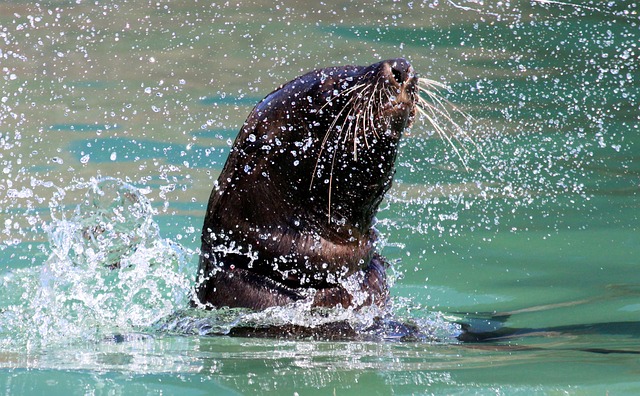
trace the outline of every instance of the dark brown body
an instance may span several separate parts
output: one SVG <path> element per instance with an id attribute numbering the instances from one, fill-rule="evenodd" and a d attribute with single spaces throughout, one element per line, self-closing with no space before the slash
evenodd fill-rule
<path id="1" fill-rule="evenodd" d="M 253 109 L 235 141 L 228 159 L 211 194 L 202 232 L 202 251 L 193 305 L 208 307 L 242 307 L 260 309 L 308 299 L 315 306 L 359 307 L 374 304 L 383 307 L 388 297 L 385 272 L 386 262 L 375 250 L 376 233 L 372 226 L 378 206 L 392 183 L 398 140 L 413 118 L 416 84 L 411 66 L 403 59 L 394 59 L 364 67 L 350 66 L 320 69 L 301 76 L 272 92 Z"/>

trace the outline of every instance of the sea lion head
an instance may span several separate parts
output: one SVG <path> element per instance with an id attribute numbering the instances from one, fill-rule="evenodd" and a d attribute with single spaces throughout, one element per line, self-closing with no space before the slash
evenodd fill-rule
<path id="1" fill-rule="evenodd" d="M 350 66 L 332 67 L 311 71 L 277 88 L 256 105 L 244 124 L 232 148 L 228 159 L 212 192 L 203 229 L 198 297 L 201 302 L 214 301 L 208 279 L 215 270 L 244 269 L 254 275 L 263 276 L 287 288 L 331 288 L 347 277 L 368 268 L 374 256 L 375 233 L 372 227 L 376 211 L 392 181 L 399 140 L 415 116 L 418 80 L 409 61 L 399 58 L 379 62 L 368 66 Z M 237 303 L 241 306 L 253 306 L 248 303 Z"/>
<path id="2" fill-rule="evenodd" d="M 403 131 L 411 124 L 415 114 L 417 79 L 409 62 L 403 59 L 393 59 L 366 66 L 353 66 L 333 67 L 312 71 L 280 87 L 266 97 L 252 112 L 234 148 L 241 155 L 253 150 L 263 150 L 270 162 L 261 168 L 271 170 L 270 177 L 283 176 L 286 181 L 284 189 L 288 191 L 290 185 L 304 201 L 312 202 L 318 218 L 328 223 L 352 225 L 361 230 L 368 229 L 382 196 L 391 184 L 398 143 Z M 281 172 L 274 176 L 273 171 Z"/>

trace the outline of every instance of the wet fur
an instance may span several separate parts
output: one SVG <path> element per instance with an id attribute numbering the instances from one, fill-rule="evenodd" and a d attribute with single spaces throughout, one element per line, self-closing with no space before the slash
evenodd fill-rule
<path id="1" fill-rule="evenodd" d="M 272 92 L 253 109 L 235 141 L 227 161 L 211 194 L 203 227 L 201 255 L 193 305 L 208 308 L 227 306 L 260 309 L 305 300 L 319 307 L 343 306 L 356 308 L 369 305 L 384 306 L 388 298 L 385 270 L 387 263 L 375 250 L 376 233 L 373 227 L 374 217 L 385 192 L 391 187 L 399 138 L 414 118 L 417 92 L 417 80 L 409 63 L 401 58 L 364 67 L 356 66 L 335 67 L 313 71 L 295 79 Z"/>

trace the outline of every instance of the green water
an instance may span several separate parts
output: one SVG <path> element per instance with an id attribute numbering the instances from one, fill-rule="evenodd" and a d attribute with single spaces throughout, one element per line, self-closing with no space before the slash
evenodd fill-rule
<path id="1" fill-rule="evenodd" d="M 0 2 L 0 298 L 0 391 L 9 394 L 557 394 L 637 394 L 640 390 L 640 231 L 640 7 L 635 2 L 584 1 L 575 3 L 446 1 L 301 2 L 61 2 Z M 183 305 L 189 288 L 184 281 L 197 267 L 196 255 L 205 202 L 236 134 L 253 104 L 279 85 L 310 69 L 338 64 L 367 64 L 397 56 L 407 57 L 420 74 L 451 86 L 443 95 L 474 120 L 470 121 L 452 113 L 474 143 L 462 137 L 452 146 L 437 137 L 427 123 L 418 121 L 402 142 L 395 185 L 380 209 L 378 228 L 384 240 L 383 254 L 395 263 L 394 308 L 400 317 L 429 321 L 439 334 L 441 342 L 352 341 L 334 342 L 236 338 L 165 333 L 152 324 Z M 70 247 L 62 220 L 71 220 L 91 177 L 110 176 L 138 187 L 154 207 L 158 233 L 129 259 L 137 265 L 116 275 L 89 268 L 64 267 L 67 259 L 56 254 Z M 450 320 L 471 323 L 477 331 L 505 330 L 516 335 L 491 342 L 465 345 L 454 341 Z"/>

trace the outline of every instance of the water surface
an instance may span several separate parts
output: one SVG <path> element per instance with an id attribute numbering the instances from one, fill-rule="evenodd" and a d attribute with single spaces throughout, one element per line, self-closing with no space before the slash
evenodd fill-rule
<path id="1" fill-rule="evenodd" d="M 634 2 L 566 2 L 520 1 L 491 4 L 471 1 L 327 2 L 180 3 L 10 2 L 0 3 L 0 221 L 0 385 L 8 394 L 161 394 L 462 394 L 637 393 L 640 346 L 638 258 L 640 254 L 640 134 L 639 9 Z M 338 64 L 367 64 L 397 56 L 405 56 L 422 75 L 452 87 L 441 93 L 474 120 L 452 113 L 473 143 L 461 136 L 453 148 L 420 119 L 402 141 L 395 184 L 378 215 L 383 254 L 394 262 L 393 308 L 396 316 L 432 330 L 438 339 L 337 341 L 252 339 L 171 331 L 159 326 L 184 312 L 197 262 L 197 249 L 206 200 L 234 138 L 253 105 L 277 86 L 310 69 Z M 137 215 L 103 229 L 94 227 L 105 214 L 92 209 L 92 188 L 105 176 L 127 191 L 115 205 Z M 456 323 L 469 323 L 475 331 L 503 336 L 494 342 L 458 343 Z M 112 246 L 98 235 L 128 235 L 132 245 Z M 225 316 L 213 333 L 222 333 L 233 320 Z M 121 265 L 115 272 L 97 264 Z"/>

